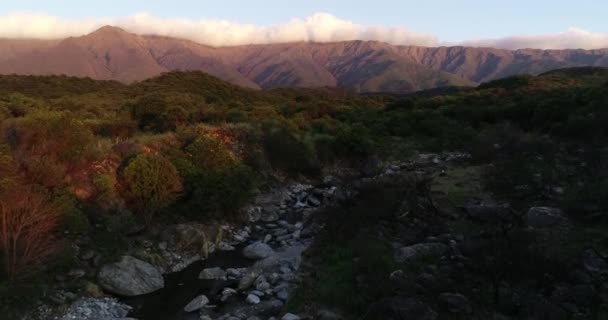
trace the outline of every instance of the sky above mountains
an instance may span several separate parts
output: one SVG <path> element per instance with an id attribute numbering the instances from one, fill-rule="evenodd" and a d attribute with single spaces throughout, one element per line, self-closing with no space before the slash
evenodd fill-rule
<path id="1" fill-rule="evenodd" d="M 271 0 L 261 1 L 229 0 L 215 1 L 199 0 L 145 1 L 139 0 L 94 2 L 70 0 L 22 0 L 18 1 L 0 1 L 0 38 L 60 38 L 85 34 L 107 24 L 114 25 L 139 34 L 156 34 L 184 38 L 214 46 L 303 41 L 377 40 L 399 45 L 420 45 L 424 46 L 455 45 L 488 46 L 510 49 L 525 48 L 559 49 L 570 48 L 608 48 L 608 26 L 605 15 L 608 10 L 608 2 L 581 0 L 575 2 L 559 0 L 547 1 L 541 0 L 533 1 L 513 0 L 501 3 L 486 0 L 438 1 L 380 0 L 369 1 Z"/>

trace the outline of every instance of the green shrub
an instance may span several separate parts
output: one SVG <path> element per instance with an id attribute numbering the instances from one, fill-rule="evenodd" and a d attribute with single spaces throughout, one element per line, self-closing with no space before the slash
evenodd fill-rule
<path id="1" fill-rule="evenodd" d="M 237 160 L 235 156 L 224 142 L 216 138 L 206 135 L 202 135 L 197 138 L 184 149 L 191 163 L 198 168 L 202 170 L 212 170 L 221 169 L 235 164 Z"/>
<path id="2" fill-rule="evenodd" d="M 247 166 L 240 164 L 212 171 L 204 171 L 192 176 L 187 180 L 191 192 L 186 200 L 187 211 L 191 213 L 204 212 L 213 216 L 220 216 L 226 214 L 233 217 L 237 210 L 241 208 L 251 196 L 251 192 L 255 181 L 255 176 L 252 170 Z"/>
<path id="3" fill-rule="evenodd" d="M 124 180 L 125 190 L 125 197 L 136 211 L 144 215 L 147 222 L 151 221 L 153 215 L 160 211 L 176 200 L 181 189 L 181 179 L 174 165 L 166 159 L 161 156 L 146 154 L 140 154 L 133 158 L 125 168 L 122 174 Z"/>
<path id="4" fill-rule="evenodd" d="M 318 171 L 319 166 L 313 144 L 298 137 L 292 132 L 285 128 L 272 128 L 265 131 L 263 139 L 263 144 L 266 153 L 272 166 L 275 168 L 284 170 L 290 173 L 300 173 L 311 174 Z"/>

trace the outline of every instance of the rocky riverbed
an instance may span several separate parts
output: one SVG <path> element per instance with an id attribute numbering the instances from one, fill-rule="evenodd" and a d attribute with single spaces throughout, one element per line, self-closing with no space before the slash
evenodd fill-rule
<path id="1" fill-rule="evenodd" d="M 378 189 L 375 201 L 366 203 L 366 186 L 396 180 L 405 173 L 421 177 L 432 175 L 439 177 L 450 175 L 449 167 L 467 158 L 466 154 L 448 153 L 441 155 L 420 155 L 410 160 L 385 164 L 383 169 L 371 175 L 363 175 L 345 182 L 329 176 L 316 186 L 296 183 L 279 187 L 258 195 L 244 210 L 247 221 L 241 225 L 184 223 L 165 227 L 158 235 L 138 238 L 136 247 L 132 248 L 118 261 L 99 266 L 95 281 L 106 295 L 96 298 L 78 298 L 69 292 L 61 292 L 58 299 L 76 299 L 65 311 L 53 319 L 170 320 L 341 319 L 339 312 L 321 306 L 296 314 L 288 313 L 287 304 L 297 289 L 312 284 L 315 291 L 318 285 L 309 275 L 315 273 L 319 263 L 313 255 L 332 238 L 326 235 L 350 224 L 340 219 L 365 219 L 357 216 L 357 211 L 373 210 L 372 221 L 354 234 L 367 233 L 391 244 L 391 256 L 398 267 L 381 274 L 374 269 L 371 276 L 378 276 L 384 284 L 372 284 L 395 291 L 395 295 L 370 305 L 364 319 L 378 319 L 377 315 L 407 315 L 413 319 L 466 318 L 484 306 L 478 305 L 481 293 L 474 283 L 489 281 L 478 276 L 480 263 L 487 263 L 484 252 L 503 242 L 489 238 L 496 226 L 521 225 L 522 232 L 539 236 L 559 230 L 565 235 L 572 226 L 566 214 L 556 207 L 534 206 L 522 215 L 515 215 L 509 206 L 482 199 L 467 202 L 465 206 L 439 212 L 430 197 L 399 195 L 395 200 L 401 204 L 386 217 L 376 216 L 384 209 L 376 207 L 385 201 L 383 193 L 389 189 Z M 605 257 L 591 250 L 586 250 L 572 274 L 572 281 L 560 283 L 560 289 L 574 293 L 558 296 L 565 299 L 582 299 L 596 297 L 597 286 L 588 283 L 588 279 L 605 279 L 608 269 Z M 560 313 L 552 296 L 537 300 L 528 296 L 519 303 L 525 307 Z M 511 287 L 506 284 L 499 284 L 501 302 L 515 298 L 524 287 Z M 454 231 L 455 221 L 472 223 L 464 233 Z M 82 251 L 81 258 L 86 261 L 95 261 L 95 255 Z M 357 275 L 357 281 L 363 290 L 368 284 L 362 275 Z M 590 312 L 583 302 L 579 313 Z"/>
<path id="2" fill-rule="evenodd" d="M 96 282 L 105 292 L 119 298 L 85 298 L 75 301 L 59 319 L 128 319 L 127 317 L 143 320 L 220 319 L 247 319 L 270 318 L 299 319 L 296 315 L 281 313 L 286 302 L 299 281 L 298 272 L 302 255 L 321 226 L 314 223 L 312 217 L 319 210 L 346 195 L 338 187 L 334 178 L 328 177 L 318 187 L 302 184 L 292 184 L 257 196 L 251 204 L 244 208 L 249 222 L 240 226 L 226 225 L 209 226 L 198 224 L 181 224 L 166 227 L 157 239 L 138 239 L 140 247 L 125 255 L 118 261 L 100 266 Z"/>

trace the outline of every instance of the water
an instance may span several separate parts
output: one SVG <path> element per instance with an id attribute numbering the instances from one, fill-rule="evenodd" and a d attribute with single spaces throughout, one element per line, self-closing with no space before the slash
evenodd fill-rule
<path id="1" fill-rule="evenodd" d="M 182 309 L 196 297 L 201 294 L 207 295 L 212 305 L 218 305 L 218 311 L 221 311 L 222 303 L 217 299 L 217 295 L 226 287 L 236 288 L 239 280 L 201 280 L 197 278 L 204 268 L 219 267 L 224 269 L 249 267 L 253 264 L 252 260 L 247 259 L 242 256 L 242 246 L 233 251 L 217 251 L 206 260 L 196 262 L 179 272 L 165 275 L 165 287 L 159 291 L 146 295 L 122 299 L 124 302 L 132 306 L 133 310 L 128 316 L 142 320 L 197 320 L 199 316 L 198 312 L 186 313 Z"/>

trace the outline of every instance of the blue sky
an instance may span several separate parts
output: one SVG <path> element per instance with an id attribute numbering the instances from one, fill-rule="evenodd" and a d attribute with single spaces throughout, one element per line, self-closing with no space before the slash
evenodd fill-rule
<path id="1" fill-rule="evenodd" d="M 126 16 L 139 12 L 147 12 L 159 17 L 212 18 L 227 19 L 232 21 L 262 25 L 278 24 L 297 17 L 303 18 L 318 12 L 328 12 L 340 18 L 362 24 L 392 26 L 402 25 L 413 31 L 431 33 L 446 41 L 456 41 L 481 38 L 492 38 L 525 34 L 539 34 L 563 31 L 570 27 L 575 27 L 594 32 L 608 33 L 608 1 L 598 0 L 594 1 L 582 0 L 575 1 L 555 0 L 551 1 L 537 0 L 515 0 L 503 1 L 481 0 L 447 0 L 443 1 L 421 0 L 414 1 L 404 0 L 375 0 L 367 1 L 339 0 L 335 1 L 307 0 L 266 0 L 262 1 L 240 0 L 125 0 L 121 1 L 45 0 L 0 1 L 0 14 L 5 15 L 15 11 L 35 11 L 68 18 L 99 17 L 117 17 Z"/>

